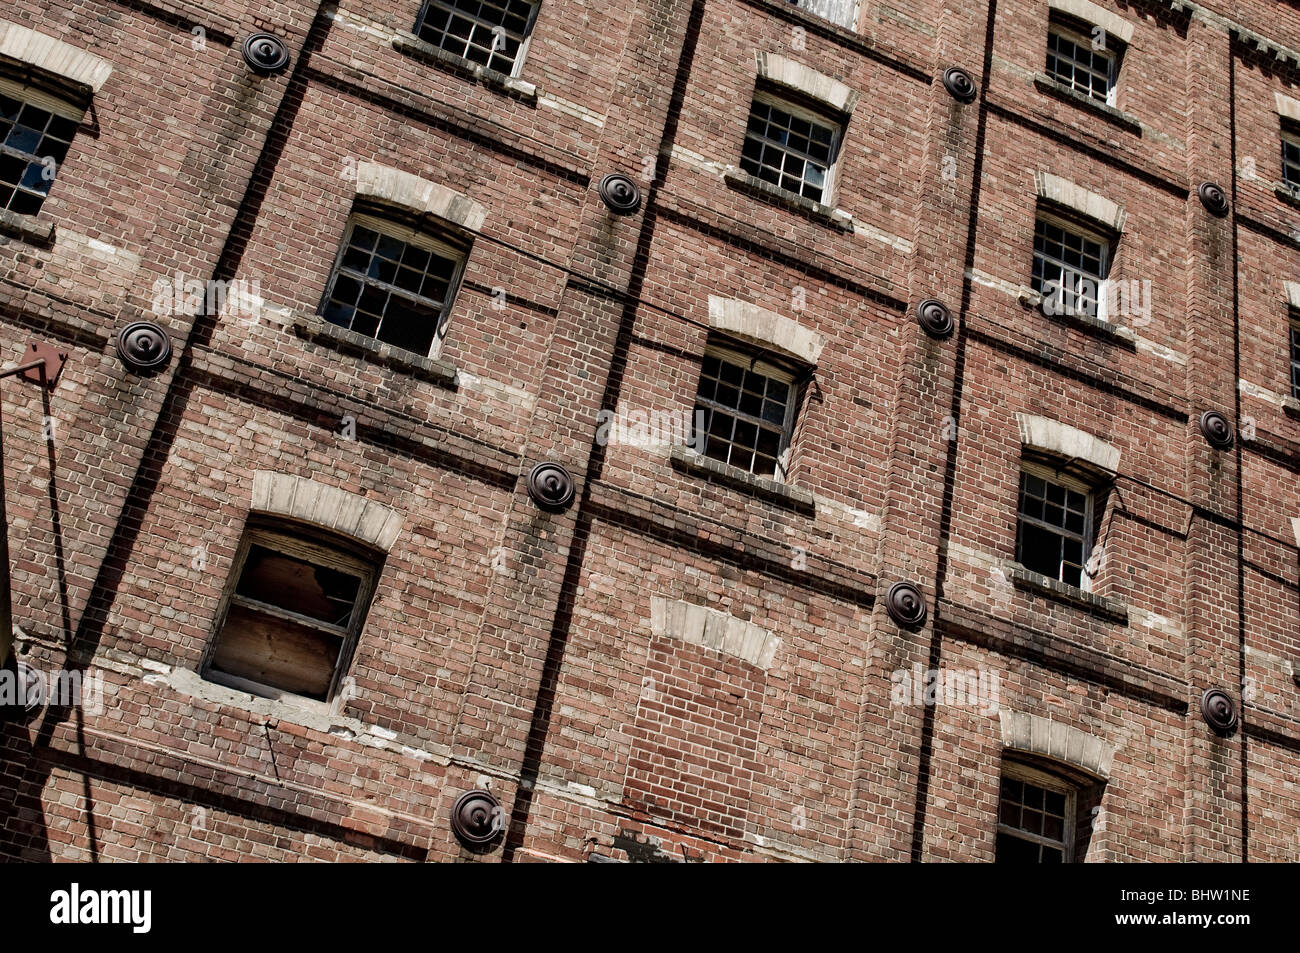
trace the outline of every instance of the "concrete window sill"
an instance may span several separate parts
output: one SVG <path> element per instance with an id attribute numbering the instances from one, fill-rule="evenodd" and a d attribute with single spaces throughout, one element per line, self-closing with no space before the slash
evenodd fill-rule
<path id="1" fill-rule="evenodd" d="M 1114 343 L 1132 350 L 1136 350 L 1138 336 L 1130 329 L 1116 325 L 1106 320 L 1082 313 L 1064 312 L 1057 314 L 1049 314 L 1043 310 L 1042 296 L 1028 288 L 1022 287 L 1019 294 L 1019 300 L 1022 306 L 1037 311 L 1049 319 L 1063 322 L 1087 333 L 1108 339 Z"/>
<path id="2" fill-rule="evenodd" d="M 0 210 L 0 234 L 15 238 L 24 243 L 47 249 L 53 244 L 54 226 L 53 221 L 40 215 L 21 215 L 8 210 Z"/>
<path id="3" fill-rule="evenodd" d="M 409 33 L 401 32 L 392 40 L 392 46 L 401 53 L 420 59 L 444 70 L 476 81 L 494 91 L 517 99 L 529 105 L 536 106 L 539 94 L 538 88 L 533 84 L 488 68 L 464 58 L 447 52 Z"/>
<path id="4" fill-rule="evenodd" d="M 348 353 L 453 390 L 457 385 L 457 369 L 450 362 L 426 357 L 401 349 L 329 323 L 318 315 L 299 313 L 294 315 L 289 327 L 297 337 L 334 349 L 342 353 Z"/>
<path id="5" fill-rule="evenodd" d="M 775 186 L 738 169 L 728 168 L 724 174 L 724 180 L 731 187 L 802 215 L 818 223 L 842 232 L 852 233 L 854 229 L 852 218 L 847 212 L 816 202 Z"/>
<path id="6" fill-rule="evenodd" d="M 1294 187 L 1284 183 L 1275 183 L 1274 188 L 1275 195 L 1284 202 L 1296 207 L 1300 207 L 1300 187 Z"/>
<path id="7" fill-rule="evenodd" d="M 1051 78 L 1042 72 L 1034 76 L 1034 85 L 1042 92 L 1091 112 L 1119 128 L 1140 136 L 1142 131 L 1141 122 L 1136 118 L 1112 106 L 1085 95 Z"/>
<path id="8" fill-rule="evenodd" d="M 1283 409 L 1286 414 L 1294 418 L 1300 418 L 1300 400 L 1292 396 L 1284 396 L 1282 402 Z"/>
<path id="9" fill-rule="evenodd" d="M 670 452 L 670 459 L 674 468 L 747 493 L 784 507 L 802 512 L 811 513 L 815 511 L 814 496 L 808 491 L 759 476 L 704 456 L 685 446 L 675 446 Z"/>
<path id="10" fill-rule="evenodd" d="M 1008 574 L 1013 584 L 1017 588 L 1042 595 L 1052 600 L 1074 606 L 1096 616 L 1126 625 L 1128 621 L 1128 610 L 1126 605 L 1116 600 L 1099 596 L 1079 588 L 1026 569 L 1018 565 L 1011 568 Z"/>

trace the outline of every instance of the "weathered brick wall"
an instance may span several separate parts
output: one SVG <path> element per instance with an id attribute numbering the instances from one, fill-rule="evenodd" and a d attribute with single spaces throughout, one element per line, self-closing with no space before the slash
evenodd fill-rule
<path id="1" fill-rule="evenodd" d="M 1300 208 L 1281 198 L 1276 93 L 1300 98 L 1300 68 L 1232 37 L 1246 30 L 1300 50 L 1300 14 L 1277 2 L 1175 10 L 1165 3 L 1097 0 L 1134 26 L 1114 112 L 1086 109 L 1040 89 L 1048 4 L 860 3 L 856 30 L 829 25 L 781 0 L 543 0 L 519 82 L 503 84 L 408 49 L 417 0 L 351 4 L 21 0 L 1 16 L 103 57 L 113 66 L 38 218 L 52 236 L 0 235 L 0 349 L 12 364 L 31 340 L 57 344 L 70 358 L 47 409 L 33 385 L 2 380 L 5 476 L 19 657 L 41 670 L 82 669 L 106 680 L 102 714 L 55 707 L 0 734 L 0 856 L 23 859 L 838 860 L 993 860 L 1005 736 L 997 709 L 894 698 L 896 673 L 936 668 L 996 678 L 996 707 L 1074 727 L 1115 752 L 1090 823 L 1087 860 L 1295 860 L 1300 794 L 1293 780 L 1300 743 L 1300 564 L 1291 519 L 1300 516 L 1300 405 L 1289 406 L 1287 281 L 1300 281 Z M 392 507 L 402 517 L 348 672 L 349 692 L 327 712 L 252 696 L 201 679 L 260 470 L 304 478 Z M 432 369 L 310 333 L 355 199 L 360 164 L 388 166 L 465 195 L 486 211 Z M 689 412 L 709 331 L 709 296 L 745 301 L 794 320 L 826 341 L 799 413 L 786 493 L 757 492 L 674 461 L 667 447 L 606 446 L 596 438 L 600 410 Z M 1121 453 L 1098 536 L 1104 552 L 1090 602 L 1013 582 L 1021 414 L 1044 416 L 1099 437 Z M 836 175 L 835 218 L 759 198 L 723 175 L 738 164 L 760 51 L 793 59 L 857 91 Z M 1113 276 L 1150 284 L 1149 313 L 1117 321 L 1127 332 L 1044 316 L 1028 302 L 1037 172 L 1051 173 L 1124 206 Z M 657 599 L 704 607 L 766 633 L 776 648 L 762 663 L 655 628 Z M 153 314 L 156 279 L 250 281 L 258 297 L 245 311 Z M 501 800 L 510 830 L 492 850 L 471 853 L 452 837 L 447 815 L 460 793 L 484 786 Z M 117 359 L 116 332 L 141 317 L 165 324 L 175 352 L 162 374 L 136 377 Z M 524 492 L 530 467 L 559 460 L 578 484 L 571 507 L 544 513 Z M 241 60 L 243 38 L 262 29 L 284 38 L 292 58 L 285 74 L 257 78 Z M 900 629 L 882 597 L 900 579 L 917 583 L 930 611 L 920 630 Z M 612 216 L 595 189 L 614 170 L 633 176 L 645 196 L 638 214 Z M 1199 697 L 1213 686 L 1237 702 L 1243 726 L 1222 740 L 1201 720 Z M 925 297 L 940 297 L 958 317 L 953 337 L 927 338 L 912 310 Z M 1234 449 L 1211 450 L 1195 423 L 1210 408 L 1237 422 Z M 981 96 L 962 106 L 938 79 L 953 64 L 975 76 Z M 1225 186 L 1233 212 L 1213 219 L 1195 195 L 1205 178 Z"/>

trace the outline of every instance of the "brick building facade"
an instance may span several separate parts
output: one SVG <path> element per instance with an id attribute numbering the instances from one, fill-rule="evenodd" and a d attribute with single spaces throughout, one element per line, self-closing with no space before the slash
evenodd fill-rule
<path id="1" fill-rule="evenodd" d="M 370 4 L 166 0 L 14 0 L 0 17 L 0 348 L 13 367 L 33 342 L 67 357 L 52 390 L 16 375 L 0 379 L 15 642 L 9 665 L 82 677 L 82 705 L 59 698 L 2 726 L 0 857 L 31 860 L 1296 860 L 1300 827 L 1300 399 L 1300 11 L 1285 3 L 1118 0 L 995 0 L 987 4 L 756 0 L 374 0 Z"/>

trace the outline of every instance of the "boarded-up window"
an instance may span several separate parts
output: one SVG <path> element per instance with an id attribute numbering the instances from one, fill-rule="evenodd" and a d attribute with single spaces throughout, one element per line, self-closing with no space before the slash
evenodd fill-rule
<path id="1" fill-rule="evenodd" d="M 798 6 L 830 21 L 850 29 L 854 28 L 857 5 L 857 0 L 796 0 Z"/>
<path id="2" fill-rule="evenodd" d="M 207 678 L 260 694 L 275 696 L 282 691 L 326 702 L 335 694 L 342 671 L 346 670 L 373 588 L 376 567 L 368 554 L 350 551 L 348 545 L 256 527 L 249 529 L 236 558 L 234 582 L 206 669 Z"/>

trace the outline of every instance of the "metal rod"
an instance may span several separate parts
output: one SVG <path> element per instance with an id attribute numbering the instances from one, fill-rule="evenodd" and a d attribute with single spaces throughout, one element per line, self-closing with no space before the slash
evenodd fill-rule
<path id="1" fill-rule="evenodd" d="M 12 605 L 8 531 L 4 477 L 4 458 L 2 404 L 0 402 L 0 666 L 7 665 L 14 638 L 12 616 Z M 45 358 L 0 372 L 0 379 L 26 370 L 37 369 L 40 377 L 41 393 L 45 394 L 47 387 Z"/>

